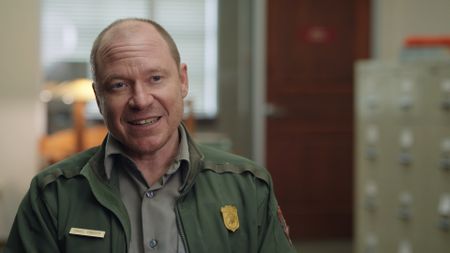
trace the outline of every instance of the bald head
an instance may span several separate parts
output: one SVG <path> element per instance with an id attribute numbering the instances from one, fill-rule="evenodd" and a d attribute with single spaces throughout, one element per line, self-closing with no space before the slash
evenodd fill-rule
<path id="1" fill-rule="evenodd" d="M 121 37 L 136 36 L 137 31 L 142 31 L 140 29 L 143 25 L 147 25 L 155 29 L 159 33 L 166 43 L 175 62 L 178 68 L 180 68 L 180 57 L 178 49 L 174 41 L 168 32 L 160 25 L 152 20 L 145 19 L 131 18 L 126 19 L 121 19 L 114 22 L 107 27 L 99 34 L 94 42 L 91 52 L 90 59 L 91 66 L 93 78 L 96 84 L 98 76 L 100 55 L 99 54 L 100 49 L 105 43 L 109 43 L 116 38 Z"/>

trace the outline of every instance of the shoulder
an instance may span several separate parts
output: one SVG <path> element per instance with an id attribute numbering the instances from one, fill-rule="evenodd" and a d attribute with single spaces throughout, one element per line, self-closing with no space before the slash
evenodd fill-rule
<path id="1" fill-rule="evenodd" d="M 204 169 L 213 171 L 217 173 L 229 173 L 240 174 L 249 173 L 255 177 L 259 178 L 267 183 L 270 183 L 270 176 L 268 171 L 264 167 L 260 166 L 253 161 L 243 157 L 230 153 L 210 147 L 203 145 L 199 145 L 199 149 L 200 149 L 204 156 Z"/>
<path id="2" fill-rule="evenodd" d="M 78 176 L 83 168 L 99 149 L 99 147 L 95 147 L 90 149 L 74 155 L 68 158 L 54 164 L 46 168 L 35 176 L 34 179 L 37 187 L 41 188 L 45 188 L 49 184 L 61 178 L 69 179 Z"/>

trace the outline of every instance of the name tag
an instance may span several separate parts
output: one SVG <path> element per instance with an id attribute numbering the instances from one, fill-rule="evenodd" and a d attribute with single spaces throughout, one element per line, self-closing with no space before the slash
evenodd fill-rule
<path id="1" fill-rule="evenodd" d="M 105 234 L 105 231 L 95 230 L 79 228 L 76 228 L 72 227 L 69 232 L 69 234 L 74 235 L 90 237 L 99 238 L 104 238 Z"/>

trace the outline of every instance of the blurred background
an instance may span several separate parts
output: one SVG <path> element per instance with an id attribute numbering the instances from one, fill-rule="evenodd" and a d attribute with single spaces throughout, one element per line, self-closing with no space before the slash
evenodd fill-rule
<path id="1" fill-rule="evenodd" d="M 43 168 L 81 150 L 99 144 L 106 133 L 90 87 L 89 51 L 96 35 L 107 25 L 118 18 L 133 17 L 151 18 L 162 24 L 172 34 L 180 49 L 182 60 L 189 65 L 190 93 L 186 101 L 185 121 L 197 141 L 250 158 L 267 167 L 272 174 L 278 200 L 290 228 L 290 235 L 300 252 L 308 253 L 447 252 L 450 246 L 450 25 L 448 18 L 449 0 L 192 0 L 188 1 L 176 0 L 1 0 L 0 5 L 0 31 L 2 36 L 0 51 L 0 117 L 0 248 L 6 239 L 20 201 L 28 188 L 31 178 Z"/>

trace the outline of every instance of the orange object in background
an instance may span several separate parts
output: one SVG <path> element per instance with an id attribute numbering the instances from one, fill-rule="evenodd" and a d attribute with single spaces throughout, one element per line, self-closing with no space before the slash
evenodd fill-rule
<path id="1" fill-rule="evenodd" d="M 59 161 L 69 156 L 94 146 L 101 144 L 102 140 L 106 136 L 107 130 L 104 124 L 92 127 L 86 127 L 86 119 L 85 115 L 86 103 L 95 99 L 95 95 L 92 89 L 92 80 L 83 78 L 73 80 L 64 82 L 60 84 L 46 86 L 44 90 L 47 99 L 43 102 L 47 102 L 52 99 L 57 98 L 65 100 L 67 104 L 72 104 L 73 110 L 72 109 L 73 128 L 59 131 L 55 133 L 43 137 L 40 144 L 40 152 L 45 162 L 51 164 Z"/>
<path id="2" fill-rule="evenodd" d="M 448 36 L 412 36 L 405 39 L 404 45 L 407 47 L 426 47 L 441 46 L 450 47 L 450 35 L 446 35 Z"/>
<path id="3" fill-rule="evenodd" d="M 183 120 L 184 123 L 188 131 L 193 135 L 195 135 L 196 131 L 196 119 L 194 114 L 194 110 L 193 101 L 191 100 L 187 100 L 185 101 L 186 105 L 186 108 L 188 111 Z"/>
<path id="4" fill-rule="evenodd" d="M 75 129 L 66 129 L 44 137 L 40 141 L 40 153 L 47 164 L 51 164 L 55 163 L 64 159 L 78 152 L 79 147 L 77 147 L 77 134 Z M 83 147 L 80 148 L 84 150 L 101 144 L 107 133 L 106 127 L 102 125 L 90 127 L 84 129 L 82 134 L 83 142 Z"/>

